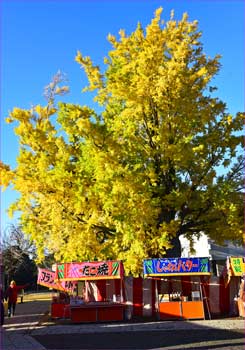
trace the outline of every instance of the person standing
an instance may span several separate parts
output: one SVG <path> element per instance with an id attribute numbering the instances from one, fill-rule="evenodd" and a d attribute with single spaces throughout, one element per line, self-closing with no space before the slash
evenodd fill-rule
<path id="1" fill-rule="evenodd" d="M 0 287 L 0 291 L 1 307 L 1 325 L 5 324 L 4 323 L 4 305 L 3 300 L 4 302 L 4 296 L 3 291 L 1 285 Z"/>
<path id="2" fill-rule="evenodd" d="M 17 286 L 15 281 L 13 279 L 10 283 L 10 285 L 6 291 L 5 298 L 8 302 L 8 317 L 10 317 L 15 314 L 15 312 L 17 300 L 19 290 L 26 288 L 29 284 L 30 283 L 23 285 Z"/>

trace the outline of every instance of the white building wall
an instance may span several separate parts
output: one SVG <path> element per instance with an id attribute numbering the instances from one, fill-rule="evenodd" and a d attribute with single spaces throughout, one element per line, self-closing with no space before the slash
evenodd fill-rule
<path id="1" fill-rule="evenodd" d="M 181 257 L 210 257 L 210 245 L 208 239 L 208 238 L 205 234 L 201 234 L 199 239 L 195 237 L 194 240 L 194 245 L 193 247 L 195 252 L 191 254 L 190 244 L 189 240 L 185 237 L 184 236 L 180 236 L 181 250 L 182 250 Z"/>
<path id="2" fill-rule="evenodd" d="M 228 241 L 223 246 L 216 244 L 204 234 L 201 234 L 199 239 L 195 237 L 194 240 L 194 248 L 195 252 L 191 254 L 190 244 L 189 240 L 183 236 L 180 236 L 180 240 L 182 252 L 181 257 L 209 257 L 213 260 L 226 260 L 227 256 L 244 256 L 245 251 L 244 247 L 234 245 L 234 244 Z"/>

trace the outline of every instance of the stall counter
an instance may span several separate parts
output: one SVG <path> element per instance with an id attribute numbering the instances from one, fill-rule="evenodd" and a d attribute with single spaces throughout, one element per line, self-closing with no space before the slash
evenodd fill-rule
<path id="1" fill-rule="evenodd" d="M 51 305 L 51 318 L 55 319 L 56 318 L 70 318 L 70 304 L 61 303 L 55 302 L 54 301 Z"/>
<path id="2" fill-rule="evenodd" d="M 70 318 L 73 323 L 92 322 L 118 321 L 123 321 L 124 317 L 124 312 L 125 304 L 121 303 L 117 303 L 95 302 L 89 302 L 91 303 L 86 303 L 78 305 L 70 305 Z"/>
<path id="3" fill-rule="evenodd" d="M 168 302 L 163 302 L 159 303 L 159 315 L 161 320 L 174 319 L 204 319 L 205 316 L 204 313 L 203 301 L 172 301 Z"/>

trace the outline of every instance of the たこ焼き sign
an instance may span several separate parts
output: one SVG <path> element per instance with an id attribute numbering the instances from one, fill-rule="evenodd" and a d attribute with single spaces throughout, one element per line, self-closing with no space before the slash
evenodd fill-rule
<path id="1" fill-rule="evenodd" d="M 61 263 L 56 265 L 56 273 L 55 280 L 86 280 L 107 279 L 111 279 L 122 278 L 123 274 L 123 265 L 121 261 L 104 261 L 100 262 L 83 262 Z"/>

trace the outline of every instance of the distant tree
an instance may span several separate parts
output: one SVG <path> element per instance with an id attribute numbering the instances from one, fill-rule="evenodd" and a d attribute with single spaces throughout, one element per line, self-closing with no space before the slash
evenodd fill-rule
<path id="1" fill-rule="evenodd" d="M 29 237 L 25 235 L 19 226 L 10 225 L 4 235 L 3 239 L 1 252 L 2 256 L 2 262 L 4 267 L 5 277 L 6 277 L 5 284 L 9 284 L 9 283 L 13 278 L 17 284 L 22 284 L 29 283 L 34 286 L 37 280 L 37 268 L 34 259 L 36 257 L 35 248 L 34 244 L 30 241 Z"/>
<path id="2" fill-rule="evenodd" d="M 22 284 L 29 283 L 33 286 L 36 285 L 37 277 L 37 268 L 35 262 L 31 260 L 29 256 L 19 250 L 21 249 L 15 246 L 13 247 L 8 247 L 2 251 L 2 258 L 4 265 L 4 270 L 6 278 L 5 284 L 9 284 L 10 280 L 15 280 L 17 284 Z M 18 256 L 22 257 L 20 259 L 16 258 Z"/>
<path id="3" fill-rule="evenodd" d="M 50 269 L 52 268 L 52 264 L 53 266 L 57 261 L 54 256 L 54 254 L 50 254 L 46 253 L 43 260 L 37 265 L 42 268 Z"/>
<path id="4" fill-rule="evenodd" d="M 65 93 L 69 88 L 62 86 L 62 76 L 56 77 L 45 90 L 49 102 L 43 107 L 38 105 L 29 110 L 14 108 L 7 121 L 18 123 L 15 131 L 20 141 L 21 148 L 16 169 L 12 169 L 7 165 L 1 163 L 1 184 L 5 186 L 12 184 L 21 195 L 9 211 L 19 210 L 24 231 L 36 242 L 38 260 L 44 259 L 46 251 L 53 254 L 58 261 L 115 259 L 123 259 L 127 273 L 139 274 L 142 270 L 142 258 L 180 255 L 179 235 L 184 234 L 191 240 L 203 232 L 220 244 L 228 238 L 241 244 L 244 223 L 242 198 L 243 182 L 242 130 L 244 121 L 244 113 L 229 114 L 225 103 L 214 95 L 215 87 L 211 85 L 211 80 L 220 70 L 219 56 L 210 58 L 204 53 L 197 21 L 189 22 L 187 13 L 177 22 L 172 13 L 169 21 L 163 26 L 160 7 L 145 31 L 139 24 L 133 34 L 127 35 L 121 29 L 119 39 L 109 34 L 108 38 L 113 47 L 105 61 L 104 73 L 87 57 L 78 52 L 76 60 L 84 69 L 89 81 L 88 91 L 98 91 L 95 100 L 103 111 L 100 113 L 87 106 L 64 103 L 55 104 L 55 96 Z"/>
<path id="5" fill-rule="evenodd" d="M 36 248 L 34 243 L 30 238 L 30 236 L 26 235 L 23 231 L 20 225 L 10 224 L 11 225 L 7 226 L 1 238 L 2 238 L 2 244 L 3 248 L 12 247 L 17 247 L 15 254 L 16 259 L 21 258 L 22 254 L 24 254 L 28 255 L 35 260 L 36 256 Z"/>

